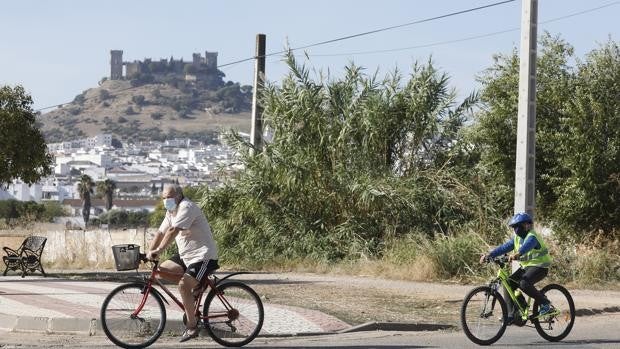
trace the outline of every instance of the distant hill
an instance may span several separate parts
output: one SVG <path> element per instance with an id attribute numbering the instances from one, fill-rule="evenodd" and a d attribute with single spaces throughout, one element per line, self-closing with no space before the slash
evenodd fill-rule
<path id="1" fill-rule="evenodd" d="M 109 133 L 122 142 L 131 141 L 160 140 L 177 137 L 188 137 L 207 140 L 215 136 L 218 131 L 233 128 L 243 132 L 250 132 L 252 87 L 229 82 L 205 86 L 177 75 L 156 78 L 142 76 L 132 80 L 102 80 L 98 87 L 89 89 L 75 97 L 74 101 L 52 111 L 39 116 L 39 126 L 48 142 L 57 142 L 92 136 L 101 133 Z"/>

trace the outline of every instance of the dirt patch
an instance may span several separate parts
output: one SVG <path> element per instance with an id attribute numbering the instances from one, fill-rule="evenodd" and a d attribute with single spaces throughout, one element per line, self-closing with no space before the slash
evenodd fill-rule
<path id="1" fill-rule="evenodd" d="M 437 323 L 454 325 L 458 324 L 458 315 L 462 297 L 465 293 L 458 295 L 459 290 L 439 293 L 432 292 L 433 284 L 415 283 L 420 290 L 414 290 L 404 282 L 348 277 L 340 277 L 298 274 L 249 274 L 234 277 L 248 283 L 259 293 L 265 302 L 295 306 L 317 310 L 336 317 L 352 325 L 356 325 L 368 322 L 398 322 Z"/>

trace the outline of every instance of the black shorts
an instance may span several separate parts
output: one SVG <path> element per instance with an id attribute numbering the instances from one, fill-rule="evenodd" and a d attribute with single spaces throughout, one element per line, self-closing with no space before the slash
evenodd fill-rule
<path id="1" fill-rule="evenodd" d="M 193 263 L 188 266 L 187 267 L 178 254 L 174 254 L 167 260 L 169 260 L 181 266 L 186 274 L 190 275 L 201 283 L 202 283 L 205 278 L 215 270 L 219 269 L 218 260 L 210 260 L 206 263 L 203 261 Z"/>

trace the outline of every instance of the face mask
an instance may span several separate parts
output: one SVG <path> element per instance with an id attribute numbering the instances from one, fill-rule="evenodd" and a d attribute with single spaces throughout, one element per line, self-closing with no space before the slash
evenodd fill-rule
<path id="1" fill-rule="evenodd" d="M 518 236 L 523 237 L 527 234 L 527 231 L 523 225 L 520 224 L 513 228 L 515 232 Z"/>
<path id="2" fill-rule="evenodd" d="M 163 200 L 163 204 L 167 211 L 173 211 L 176 207 L 177 205 L 174 198 L 167 198 Z"/>

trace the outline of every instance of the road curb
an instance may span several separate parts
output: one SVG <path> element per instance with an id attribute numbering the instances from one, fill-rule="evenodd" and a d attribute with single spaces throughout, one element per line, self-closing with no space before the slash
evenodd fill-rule
<path id="1" fill-rule="evenodd" d="M 81 334 L 91 336 L 96 334 L 98 319 L 59 318 L 20 316 L 4 314 L 0 314 L 0 329 L 13 332 L 35 332 L 51 334 Z"/>

